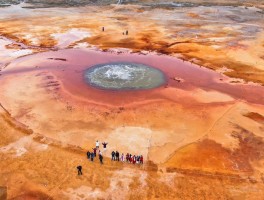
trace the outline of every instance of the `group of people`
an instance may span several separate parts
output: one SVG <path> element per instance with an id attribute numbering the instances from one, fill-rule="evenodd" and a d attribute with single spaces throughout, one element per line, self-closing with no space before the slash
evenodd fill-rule
<path id="1" fill-rule="evenodd" d="M 136 164 L 143 164 L 143 156 L 141 155 L 134 155 L 127 153 L 125 156 L 122 152 L 121 157 L 120 154 L 118 151 L 112 151 L 111 156 L 112 154 L 112 161 L 119 161 L 131 163 Z M 93 162 L 96 156 L 99 155 L 99 159 L 101 164 L 103 164 L 103 154 L 101 150 L 99 149 L 100 145 L 99 141 L 97 140 L 95 144 L 95 148 L 92 148 L 92 151 L 87 151 L 87 159 Z M 78 165 L 80 166 L 77 166 L 78 175 L 82 175 L 82 166 Z M 103 147 L 103 151 L 105 151 L 108 143 L 104 142 L 102 143 Z"/>
<path id="2" fill-rule="evenodd" d="M 96 143 L 96 147 L 91 149 L 94 151 L 89 152 L 91 151 L 87 151 L 87 157 L 89 161 L 90 159 L 93 163 L 95 157 L 96 157 L 97 154 L 99 154 L 99 159 L 101 164 L 103 164 L 103 157 L 102 152 L 99 148 L 100 143 L 99 142 L 97 139 Z M 108 143 L 104 142 L 101 144 L 103 145 L 103 149 L 106 150 L 106 147 Z"/>
<path id="3" fill-rule="evenodd" d="M 143 156 L 141 155 L 133 155 L 132 157 L 132 154 L 127 153 L 126 156 L 122 153 L 120 157 L 120 153 L 117 151 L 112 151 L 111 156 L 112 154 L 112 161 L 118 161 L 122 160 L 120 161 L 125 162 L 126 159 L 126 162 L 136 164 L 143 164 Z"/>
<path id="4" fill-rule="evenodd" d="M 99 159 L 101 164 L 103 164 L 103 157 L 102 152 L 99 148 L 100 144 L 98 140 L 96 142 L 95 148 L 92 148 L 92 151 L 90 151 L 88 150 L 86 154 L 87 154 L 87 159 L 92 161 L 93 162 L 95 157 L 99 154 Z M 78 175 L 82 175 L 82 166 L 80 165 L 78 166 L 77 167 Z M 108 143 L 104 142 L 101 144 L 103 145 L 103 149 L 106 150 L 106 147 Z"/>

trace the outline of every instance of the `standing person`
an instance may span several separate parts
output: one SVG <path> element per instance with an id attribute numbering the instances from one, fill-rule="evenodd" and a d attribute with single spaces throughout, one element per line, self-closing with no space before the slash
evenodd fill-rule
<path id="1" fill-rule="evenodd" d="M 106 150 L 106 147 L 108 143 L 104 142 L 102 143 L 104 151 Z"/>
<path id="2" fill-rule="evenodd" d="M 87 153 L 87 158 L 90 159 L 90 156 L 91 154 L 89 150 Z"/>
<path id="3" fill-rule="evenodd" d="M 115 154 L 116 156 L 116 160 L 119 161 L 119 152 L 117 150 Z"/>
<path id="4" fill-rule="evenodd" d="M 94 152 L 92 153 L 94 153 L 94 157 L 96 157 L 97 148 L 92 148 Z"/>
<path id="5" fill-rule="evenodd" d="M 100 144 L 98 140 L 96 142 L 96 148 L 99 149 L 99 144 Z"/>
<path id="6" fill-rule="evenodd" d="M 115 161 L 115 151 L 112 151 L 111 156 L 112 154 L 112 160 Z"/>
<path id="7" fill-rule="evenodd" d="M 102 155 L 102 153 L 99 149 L 99 155 Z"/>
<path id="8" fill-rule="evenodd" d="M 79 165 L 78 167 L 77 165 L 78 175 L 82 175 L 82 166 Z"/>
<path id="9" fill-rule="evenodd" d="M 132 163 L 133 159 L 131 153 L 129 159 L 130 163 Z"/>
<path id="10" fill-rule="evenodd" d="M 94 157 L 94 153 L 92 151 L 91 156 L 91 161 L 93 162 Z"/>
<path id="11" fill-rule="evenodd" d="M 99 155 L 99 159 L 101 164 L 103 164 L 103 157 L 100 153 Z"/>
<path id="12" fill-rule="evenodd" d="M 140 159 L 140 163 L 143 164 L 143 156 L 141 154 Z"/>
<path id="13" fill-rule="evenodd" d="M 137 163 L 136 162 L 136 156 L 134 154 L 133 159 L 133 164 Z"/>
<path id="14" fill-rule="evenodd" d="M 124 154 L 122 152 L 121 157 L 121 161 L 124 162 Z"/>
<path id="15" fill-rule="evenodd" d="M 102 29 L 103 33 L 105 29 L 103 26 Z"/>
<path id="16" fill-rule="evenodd" d="M 126 35 L 128 35 L 128 30 L 126 30 Z"/>
<path id="17" fill-rule="evenodd" d="M 126 157 L 126 161 L 129 162 L 129 154 L 127 152 Z"/>

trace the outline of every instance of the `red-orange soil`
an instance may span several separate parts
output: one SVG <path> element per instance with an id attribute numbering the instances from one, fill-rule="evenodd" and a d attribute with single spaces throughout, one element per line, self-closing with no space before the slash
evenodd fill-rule
<path id="1" fill-rule="evenodd" d="M 142 6 L 141 5 L 71 8 L 50 8 L 47 14 L 45 9 L 1 8 L 5 16 L 10 16 L 10 11 L 16 11 L 9 19 L 0 19 L 0 51 L 1 63 L 0 82 L 0 186 L 7 187 L 7 199 L 180 199 L 250 199 L 262 200 L 264 195 L 264 144 L 263 135 L 264 104 L 263 67 L 261 57 L 263 50 L 263 33 L 259 32 L 253 39 L 245 39 L 245 33 L 238 32 L 249 27 L 263 27 L 261 18 L 254 18 L 255 7 L 245 11 L 256 20 L 238 23 L 240 27 L 232 26 L 231 18 L 236 20 L 242 8 L 203 7 L 178 9 L 155 9 Z M 117 61 L 142 63 L 161 70 L 166 76 L 166 85 L 150 90 L 120 91 L 104 90 L 92 87 L 84 79 L 84 71 L 93 65 Z M 111 161 L 109 157 L 112 150 L 118 150 L 122 153 L 142 154 L 144 158 L 144 166 Z M 86 151 L 94 147 L 96 140 L 109 142 L 107 150 L 103 152 L 104 164 L 100 165 L 97 157 L 92 164 L 86 157 Z M 213 19 L 218 12 L 225 14 L 222 25 L 218 27 Z M 76 165 L 83 165 L 83 176 L 77 176 Z M 204 30 L 205 34 L 198 33 L 194 36 L 187 35 L 194 30 Z M 198 21 L 182 22 L 187 16 Z M 237 37 L 242 38 L 240 42 L 229 46 Z M 129 36 L 123 36 L 121 32 L 129 28 Z M 101 32 L 101 26 L 106 26 L 105 32 Z M 183 61 L 188 58 L 191 62 Z"/>

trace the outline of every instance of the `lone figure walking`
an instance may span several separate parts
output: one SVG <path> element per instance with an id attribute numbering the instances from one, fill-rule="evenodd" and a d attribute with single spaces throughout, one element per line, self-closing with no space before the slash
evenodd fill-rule
<path id="1" fill-rule="evenodd" d="M 78 167 L 77 165 L 78 175 L 82 175 L 82 166 L 79 165 Z"/>

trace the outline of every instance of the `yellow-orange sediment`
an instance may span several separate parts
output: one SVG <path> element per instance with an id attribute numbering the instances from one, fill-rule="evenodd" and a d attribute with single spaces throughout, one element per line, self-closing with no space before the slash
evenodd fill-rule
<path id="1" fill-rule="evenodd" d="M 263 31 L 252 31 L 258 33 L 252 36 L 250 31 L 263 28 L 263 18 L 257 17 L 252 20 L 240 22 L 236 12 L 245 11 L 247 15 L 258 16 L 255 8 L 234 11 L 230 8 L 216 7 L 169 9 L 150 9 L 146 7 L 130 5 L 118 6 L 71 8 L 50 8 L 48 15 L 45 9 L 26 10 L 33 16 L 28 16 L 24 11 L 16 10 L 15 14 L 6 19 L 0 19 L 1 50 L 0 95 L 0 186 L 8 186 L 8 199 L 254 199 L 262 199 L 264 188 L 264 158 L 263 129 L 264 104 L 263 47 Z M 83 71 L 96 64 L 117 61 L 140 62 L 160 69 L 167 75 L 167 85 L 152 90 L 134 91 L 109 91 L 93 88 L 84 81 Z M 112 150 L 118 150 L 122 153 L 143 154 L 145 162 L 143 166 L 114 162 L 109 159 Z M 101 142 L 106 141 L 110 144 L 104 154 L 104 164 L 100 165 L 98 159 L 93 163 L 86 159 L 86 151 L 93 148 L 97 139 Z M 19 7 L 0 8 L 7 17 Z M 83 165 L 83 176 L 77 176 L 76 165 Z M 130 30 L 128 36 L 121 34 L 126 30 Z M 105 32 L 101 31 L 101 26 L 105 26 Z M 222 13 L 223 19 L 216 17 Z M 238 20 L 235 25 L 233 20 Z M 250 81 L 256 83 L 244 83 Z"/>

